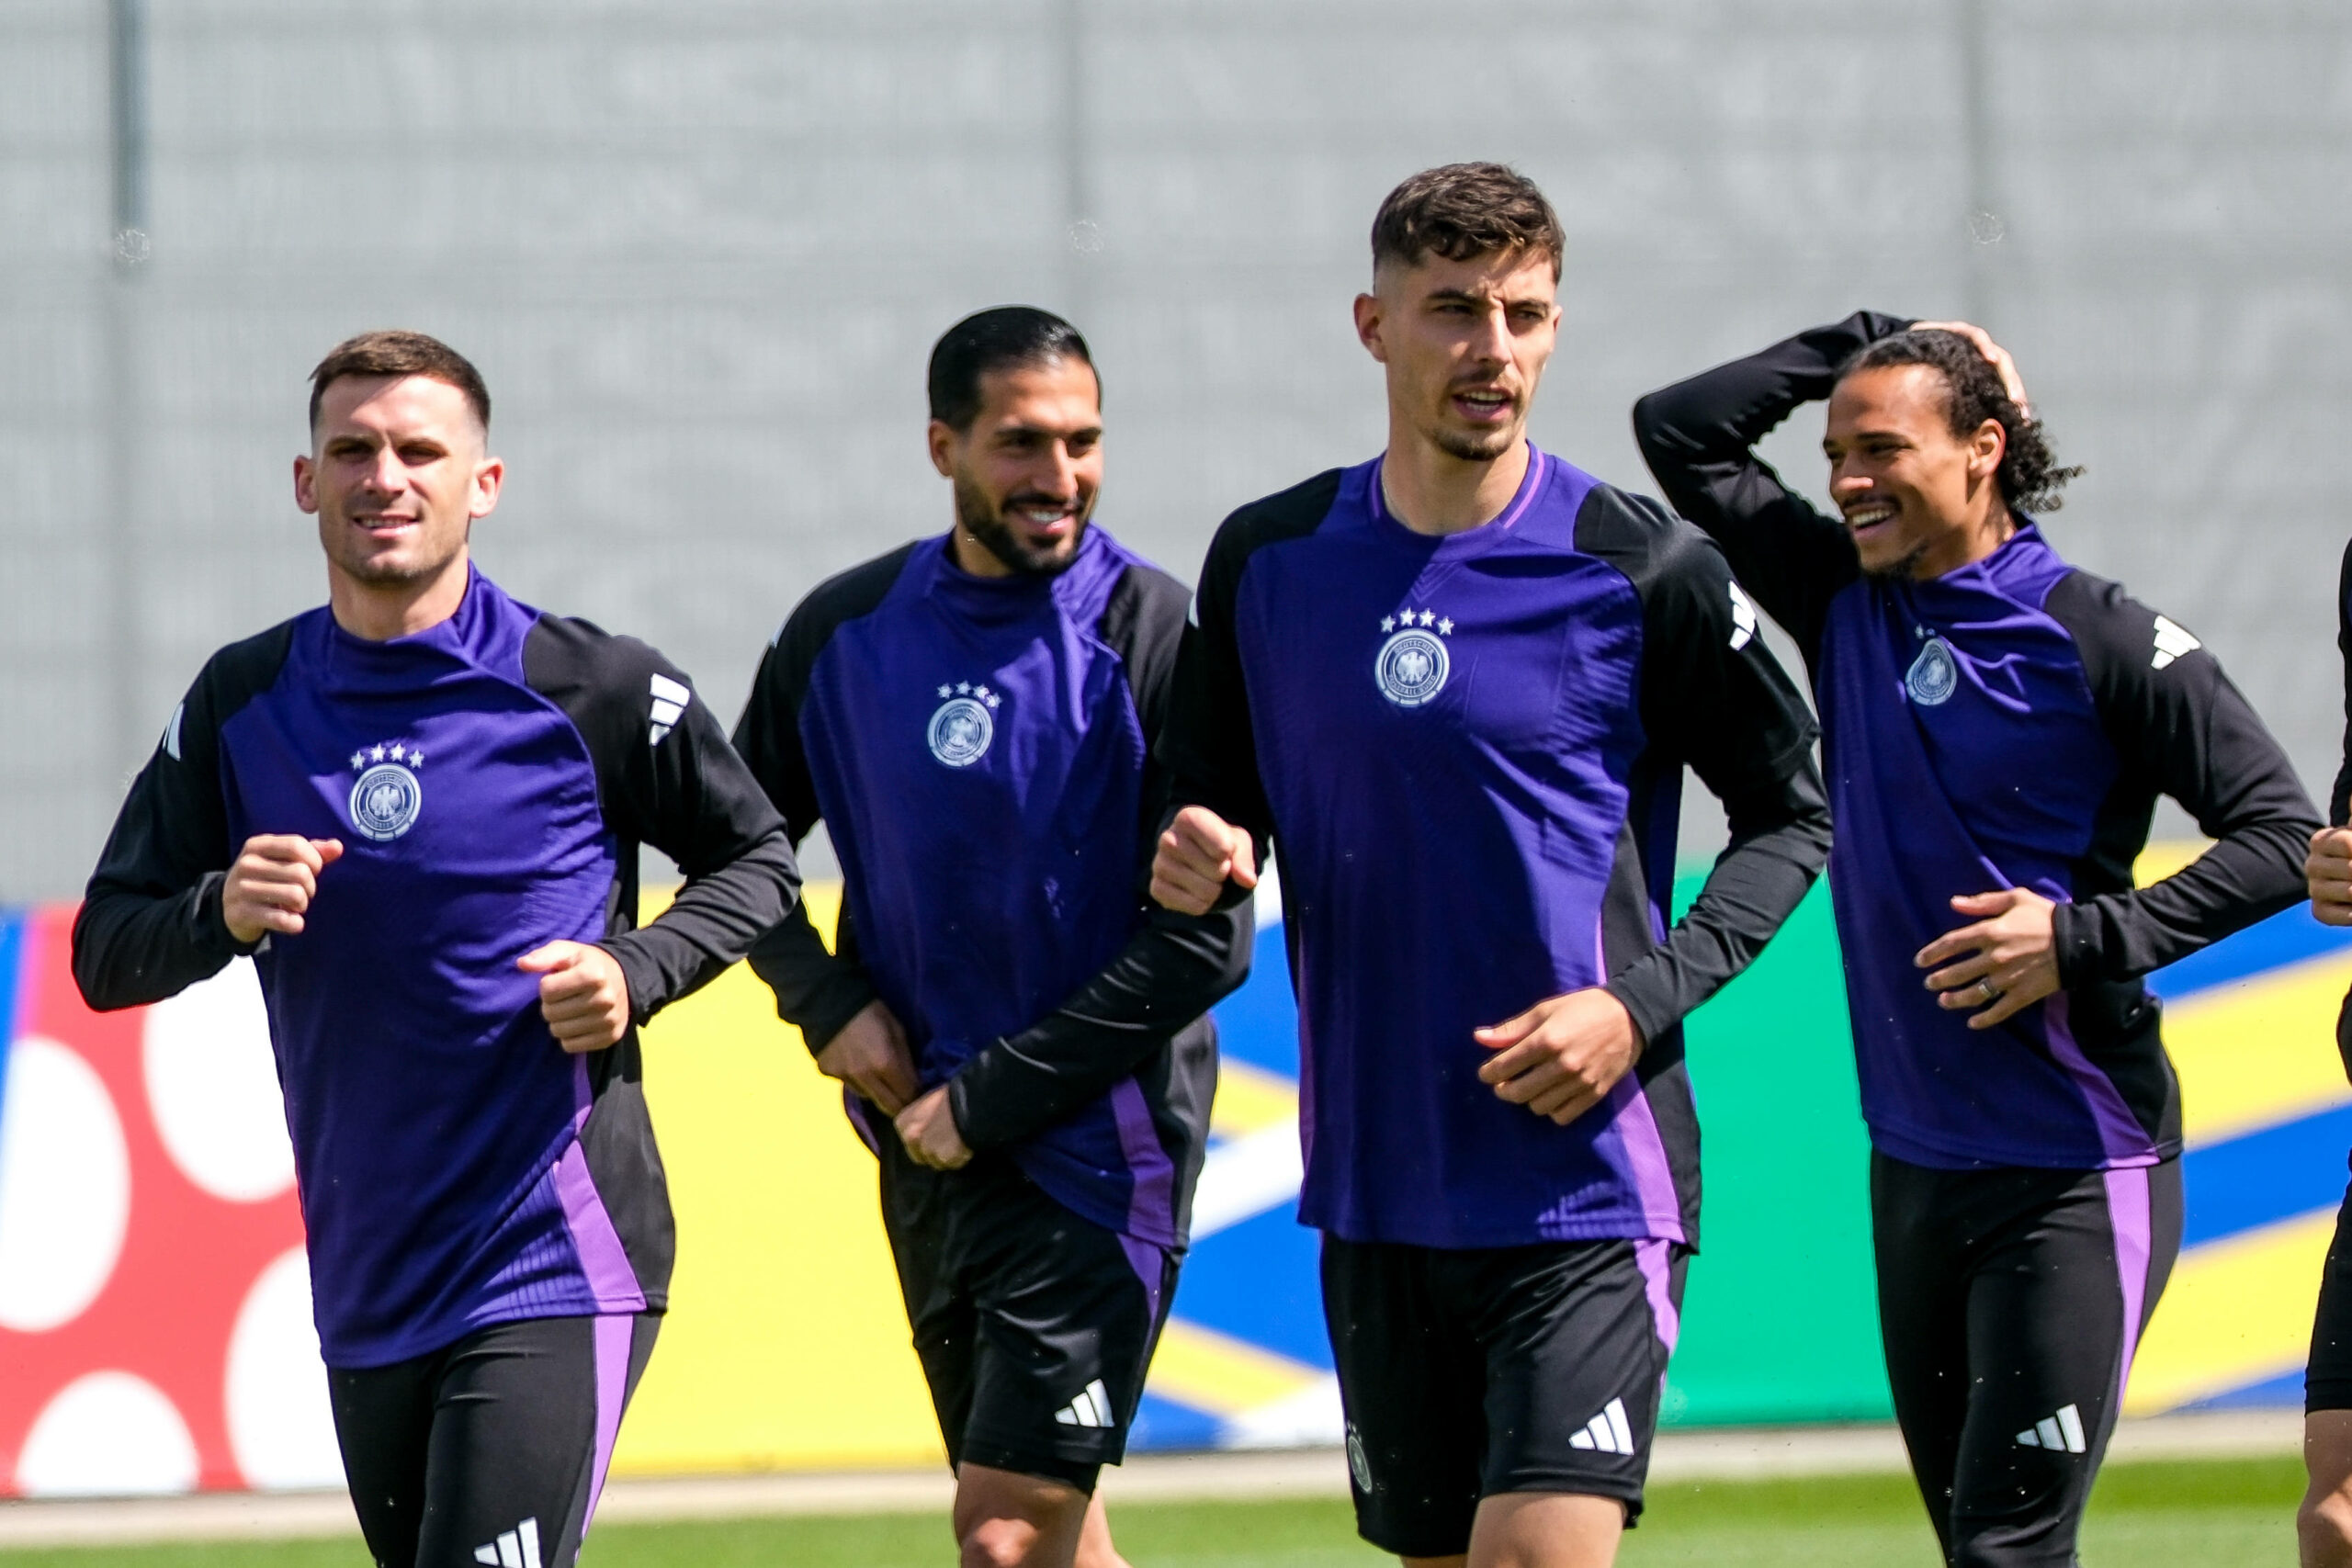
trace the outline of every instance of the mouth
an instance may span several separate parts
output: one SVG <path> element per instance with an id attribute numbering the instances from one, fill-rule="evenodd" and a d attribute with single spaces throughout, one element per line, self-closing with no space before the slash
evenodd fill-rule
<path id="1" fill-rule="evenodd" d="M 1867 501 L 1855 503 L 1844 509 L 1844 518 L 1851 535 L 1858 540 L 1874 536 L 1896 517 L 1900 509 L 1894 502 L 1886 501 Z"/>
<path id="2" fill-rule="evenodd" d="M 1498 424 L 1507 423 L 1517 408 L 1517 400 L 1513 394 L 1504 389 L 1480 387 L 1457 389 L 1452 394 L 1451 402 L 1457 415 L 1472 423 Z"/>
<path id="3" fill-rule="evenodd" d="M 395 537 L 403 532 L 417 526 L 422 519 L 405 514 L 356 513 L 347 518 L 351 525 L 361 532 L 379 538 Z"/>
<path id="4" fill-rule="evenodd" d="M 1057 539 L 1074 530 L 1078 514 L 1076 502 L 1055 501 L 1039 497 L 1027 497 L 1007 503 L 1005 516 L 1032 536 L 1046 539 Z"/>

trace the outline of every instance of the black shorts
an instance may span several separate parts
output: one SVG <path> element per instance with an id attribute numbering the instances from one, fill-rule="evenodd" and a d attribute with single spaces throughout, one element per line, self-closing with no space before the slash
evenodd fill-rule
<path id="1" fill-rule="evenodd" d="M 1894 1404 L 1919 1488 L 1949 1561 L 1976 1565 L 2073 1564 L 2082 1512 L 2114 1423 L 2136 1345 L 2160 1297 L 2181 1243 L 2183 1214 L 2179 1162 L 2110 1172 L 2029 1168 L 1935 1169 L 1872 1154 L 1871 1184 L 1881 1319 Z"/>
<path id="2" fill-rule="evenodd" d="M 1166 1249 L 1114 1233 L 1079 1216 L 1045 1193 L 1002 1154 L 983 1153 L 960 1170 L 942 1173 L 915 1164 L 894 1137 L 880 1138 L 882 1207 L 913 1336 L 950 1460 L 1059 1481 L 1091 1495 L 1102 1465 L 1121 1461 L 1153 1348 L 1174 1292 L 1178 1264 Z"/>
<path id="3" fill-rule="evenodd" d="M 1622 1500 L 1629 1525 L 1637 1517 L 1667 1365 L 1677 1331 L 1687 1250 L 1668 1241 L 1609 1240 L 1462 1251 L 1326 1237 L 1321 1264 L 1325 1306 L 1347 1420 L 1347 1445 L 1360 1534 L 1374 1545 L 1401 1556 L 1445 1556 L 1466 1551 L 1476 1506 L 1485 1495 L 1525 1492 L 1588 1494 Z"/>
<path id="4" fill-rule="evenodd" d="M 2324 1266 L 2306 1373 L 2306 1411 L 2352 1409 L 2352 1189 L 2347 1190 Z"/>
<path id="5" fill-rule="evenodd" d="M 660 1320 L 657 1314 L 532 1319 L 489 1326 L 428 1355 L 375 1369 L 328 1369 L 332 1410 L 352 1497 L 369 1552 L 379 1568 L 458 1568 L 480 1562 L 508 1568 L 571 1568 L 594 1515 L 623 1413 L 650 1355 Z"/>

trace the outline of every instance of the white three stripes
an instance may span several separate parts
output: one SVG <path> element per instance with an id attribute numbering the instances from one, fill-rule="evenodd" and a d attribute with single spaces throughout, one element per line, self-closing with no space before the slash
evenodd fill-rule
<path id="1" fill-rule="evenodd" d="M 1069 1405 L 1057 1412 L 1055 1418 L 1058 1424 L 1109 1429 L 1116 1425 L 1103 1382 L 1099 1378 L 1091 1382 Z"/>
<path id="2" fill-rule="evenodd" d="M 2080 1454 L 2087 1449 L 2077 1404 L 2070 1404 L 2057 1410 L 2053 1416 L 2041 1418 L 2033 1427 L 2018 1433 L 2016 1441 L 2020 1446 Z"/>
<path id="3" fill-rule="evenodd" d="M 692 699 L 691 690 L 684 684 L 655 672 L 650 678 L 650 694 L 651 697 L 650 742 L 657 746 L 671 731 L 676 721 Z"/>
<path id="4" fill-rule="evenodd" d="M 474 1553 L 475 1562 L 496 1568 L 543 1568 L 539 1549 L 539 1537 L 537 1520 L 535 1517 L 524 1519 L 515 1529 L 501 1533 L 493 1541 L 476 1548 Z"/>
<path id="5" fill-rule="evenodd" d="M 1600 1413 L 1592 1417 L 1584 1428 L 1570 1437 L 1570 1447 L 1580 1450 L 1594 1450 L 1631 1456 L 1635 1450 L 1626 1414 L 1621 1399 L 1612 1398 Z"/>

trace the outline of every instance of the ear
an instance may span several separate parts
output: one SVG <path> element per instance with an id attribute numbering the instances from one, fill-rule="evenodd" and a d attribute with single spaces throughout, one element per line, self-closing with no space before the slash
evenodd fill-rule
<path id="1" fill-rule="evenodd" d="M 320 510 L 315 485 L 315 466 L 311 456 L 296 456 L 293 461 L 293 478 L 295 497 L 298 508 L 302 513 L 314 514 Z"/>
<path id="2" fill-rule="evenodd" d="M 1376 362 L 1386 364 L 1386 355 L 1381 334 L 1384 313 L 1383 304 L 1374 293 L 1364 293 L 1357 296 L 1353 302 L 1353 319 L 1359 339 Z"/>
<path id="3" fill-rule="evenodd" d="M 1972 477 L 1980 479 L 1989 479 L 1996 473 L 2006 454 L 2007 433 L 1998 421 L 1986 418 L 1969 439 L 1968 467 Z"/>
<path id="4" fill-rule="evenodd" d="M 479 519 L 493 512 L 503 487 L 503 459 L 492 457 L 484 458 L 478 466 L 475 471 L 469 508 L 469 518 Z"/>
<path id="5" fill-rule="evenodd" d="M 956 431 L 943 421 L 933 419 L 929 423 L 927 433 L 927 446 L 930 457 L 936 471 L 943 477 L 952 477 L 955 471 L 955 459 L 961 438 Z"/>

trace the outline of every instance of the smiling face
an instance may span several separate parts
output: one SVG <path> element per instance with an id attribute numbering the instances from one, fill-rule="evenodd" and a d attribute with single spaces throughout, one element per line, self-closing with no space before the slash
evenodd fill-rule
<path id="1" fill-rule="evenodd" d="M 295 459 L 296 497 L 301 511 L 315 514 L 335 597 L 410 599 L 464 574 L 470 523 L 495 508 L 503 465 L 485 454 L 486 434 L 458 387 L 424 376 L 347 376 L 331 382 L 322 392 L 311 454 Z"/>
<path id="2" fill-rule="evenodd" d="M 989 371 L 979 378 L 980 407 L 968 429 L 961 431 L 935 419 L 928 431 L 933 466 L 953 480 L 957 523 L 953 546 L 958 564 L 976 575 L 1052 574 L 1065 569 L 1075 557 L 1097 499 L 1103 466 L 1098 382 L 1091 364 L 1069 355 Z"/>
<path id="3" fill-rule="evenodd" d="M 1431 254 L 1411 265 L 1385 264 L 1375 274 L 1374 291 L 1356 301 L 1358 333 L 1373 355 L 1385 367 L 1392 420 L 1447 455 L 1464 462 L 1487 463 L 1501 457 L 1521 441 L 1530 407 L 1555 343 L 1559 314 L 1554 258 L 1523 248 L 1454 261 Z"/>
<path id="4" fill-rule="evenodd" d="M 1831 469 L 1831 496 L 1846 521 L 1866 573 L 1884 577 L 1934 578 L 1991 553 L 2011 529 L 1995 479 L 2007 442 L 2001 424 L 1989 419 L 1967 435 L 1951 429 L 1950 393 L 1941 372 L 1926 365 L 1904 364 L 1860 369 L 1838 382 L 1829 400 L 1824 446 Z"/>

